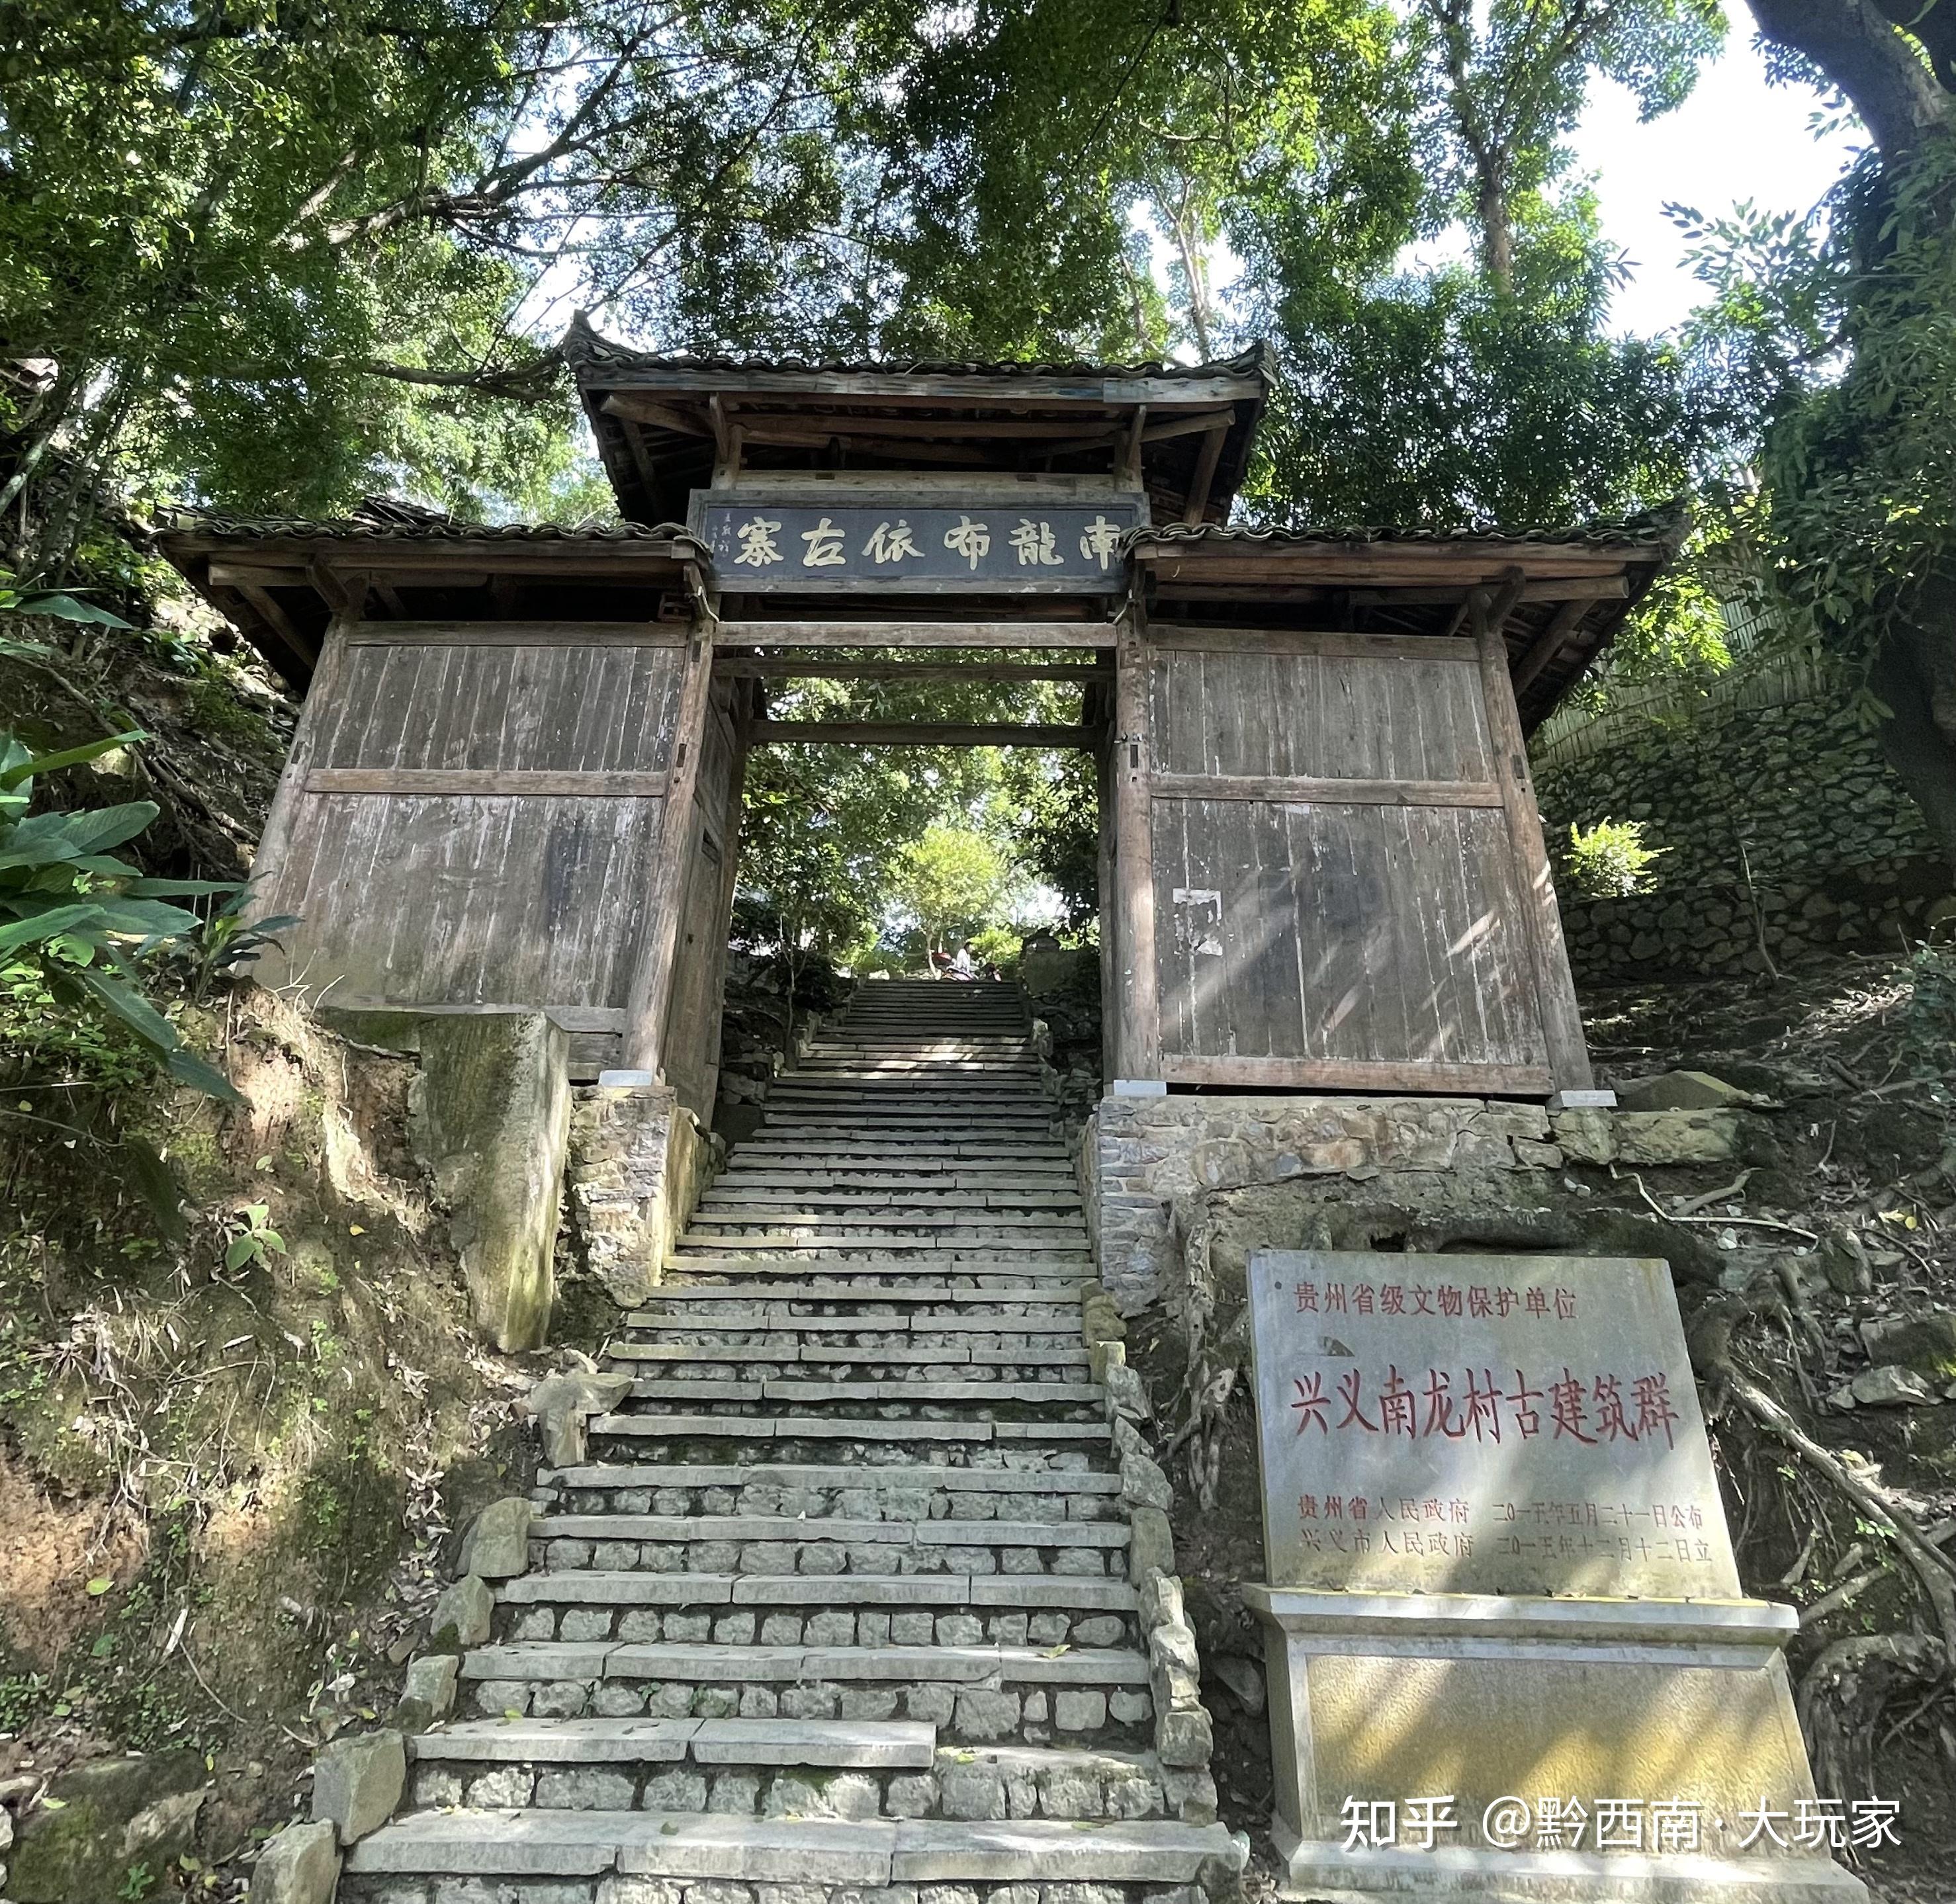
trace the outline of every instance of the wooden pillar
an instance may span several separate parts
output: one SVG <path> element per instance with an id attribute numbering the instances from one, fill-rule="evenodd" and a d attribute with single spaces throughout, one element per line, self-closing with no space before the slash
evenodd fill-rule
<path id="1" fill-rule="evenodd" d="M 1162 1071 L 1155 930 L 1151 779 L 1151 698 L 1149 653 L 1142 606 L 1135 599 L 1124 612 L 1117 633 L 1112 779 L 1114 795 L 1114 866 L 1118 1030 L 1116 1077 L 1131 1080 L 1157 1080 Z"/>
<path id="2" fill-rule="evenodd" d="M 1491 613 L 1488 596 L 1478 591 L 1469 601 L 1469 617 L 1477 646 L 1488 715 L 1495 778 L 1501 793 L 1535 979 L 1535 990 L 1551 1073 L 1557 1090 L 1590 1089 L 1593 1080 L 1510 670 L 1500 603 Z"/>
<path id="3" fill-rule="evenodd" d="M 334 723 L 348 669 L 348 635 L 357 619 L 337 616 L 330 624 L 305 695 L 295 734 L 253 859 L 250 877 L 253 888 L 247 913 L 253 922 L 296 909 L 299 895 L 287 876 L 289 857 L 306 795 L 307 777 L 317 764 L 322 740 Z M 268 950 L 252 974 L 257 982 L 267 985 L 280 982 L 281 954 L 276 947 Z"/>
<path id="4" fill-rule="evenodd" d="M 692 839 L 693 796 L 709 714 L 714 653 L 713 622 L 702 604 L 684 660 L 656 859 L 651 870 L 643 946 L 628 1000 L 621 1057 L 623 1068 L 658 1074 L 661 1067 Z"/>
<path id="5" fill-rule="evenodd" d="M 713 1016 L 704 1117 L 711 1121 L 715 1099 L 724 1028 L 725 979 L 731 915 L 737 889 L 745 771 L 749 750 L 745 709 L 737 705 L 734 714 L 735 738 L 721 836 L 722 879 L 714 925 L 715 979 L 710 995 L 710 1009 Z M 734 683 L 737 698 L 746 684 Z"/>
<path id="6" fill-rule="evenodd" d="M 1114 757 L 1116 745 L 1112 726 L 1106 723 L 1106 689 L 1093 690 L 1099 705 L 1089 708 L 1090 718 L 1098 717 L 1104 727 L 1103 743 L 1095 753 L 1098 821 L 1096 899 L 1099 924 L 1099 991 L 1103 1002 L 1103 1077 L 1109 1080 L 1119 1075 L 1118 1012 L 1119 931 L 1115 877 L 1117 821 L 1114 792 Z"/>

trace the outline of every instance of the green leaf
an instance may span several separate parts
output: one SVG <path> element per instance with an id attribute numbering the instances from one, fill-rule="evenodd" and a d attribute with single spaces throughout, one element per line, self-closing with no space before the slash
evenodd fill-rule
<path id="1" fill-rule="evenodd" d="M 167 1072 L 178 1082 L 234 1107 L 242 1108 L 247 1101 L 223 1075 L 201 1058 L 179 1046 L 169 1052 L 165 1064 Z"/>
<path id="2" fill-rule="evenodd" d="M 98 1597 L 110 1590 L 113 1583 L 112 1579 L 105 1577 L 92 1578 L 87 1584 L 86 1591 L 91 1597 Z"/>
<path id="3" fill-rule="evenodd" d="M 93 902 L 52 906 L 30 916 L 0 925 L 0 953 L 50 939 L 99 922 L 103 908 Z"/>
<path id="4" fill-rule="evenodd" d="M 174 1053 L 180 1042 L 174 1027 L 141 995 L 123 981 L 91 969 L 76 972 L 76 980 L 93 999 L 160 1052 Z"/>
<path id="5" fill-rule="evenodd" d="M 226 1250 L 223 1259 L 226 1270 L 235 1270 L 252 1259 L 259 1252 L 257 1240 L 253 1234 L 248 1233 L 232 1240 Z"/>
<path id="6" fill-rule="evenodd" d="M 17 612 L 42 615 L 76 623 L 103 625 L 128 630 L 133 626 L 112 613 L 62 591 L 30 590 L 22 592 L 12 606 Z"/>
<path id="7" fill-rule="evenodd" d="M 109 897 L 103 903 L 104 929 L 114 932 L 147 938 L 174 938 L 194 932 L 202 923 L 194 913 L 153 900 Z"/>
<path id="8" fill-rule="evenodd" d="M 9 736 L 11 745 L 0 757 L 0 790 L 10 790 L 27 779 L 87 762 L 149 739 L 146 732 L 132 730 L 121 734 L 37 757 Z"/>
<path id="9" fill-rule="evenodd" d="M 232 893 L 242 890 L 241 883 L 202 880 L 137 878 L 125 891 L 129 897 L 204 896 Z"/>

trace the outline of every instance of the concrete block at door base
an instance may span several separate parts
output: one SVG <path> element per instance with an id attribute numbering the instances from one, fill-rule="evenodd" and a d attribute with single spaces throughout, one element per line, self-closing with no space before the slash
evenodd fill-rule
<path id="1" fill-rule="evenodd" d="M 1778 1848 L 1750 1822 L 1764 1807 L 1785 1838 L 1814 1793 L 1781 1652 L 1792 1616 L 1764 1603 L 1585 1600 L 1509 1596 L 1308 1593 L 1251 1586 L 1245 1596 L 1264 1625 L 1277 1788 L 1273 1834 L 1287 1865 L 1289 1891 L 1316 1899 L 1506 1898 L 1556 1904 L 1864 1904 L 1864 1887 L 1822 1854 Z M 1591 1844 L 1602 1802 L 1611 1806 L 1618 1847 L 1598 1852 L 1569 1848 L 1570 1800 L 1580 1805 Z M 1449 1801 L 1431 1849 L 1409 1800 Z M 1350 1850 L 1352 1800 L 1364 1808 L 1365 1828 Z"/>

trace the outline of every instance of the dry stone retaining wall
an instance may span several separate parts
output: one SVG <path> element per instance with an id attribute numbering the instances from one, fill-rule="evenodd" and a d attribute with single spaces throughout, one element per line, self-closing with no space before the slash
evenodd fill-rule
<path id="1" fill-rule="evenodd" d="M 1577 755 L 1567 736 L 1536 762 L 1535 782 L 1552 853 L 1566 850 L 1571 823 L 1586 827 L 1606 818 L 1642 823 L 1645 845 L 1662 850 L 1648 891 L 1619 899 L 1582 900 L 1560 878 L 1565 934 L 1579 982 L 1676 975 L 1709 976 L 1800 964 L 1845 950 L 1895 952 L 1922 937 L 1937 902 L 1951 893 L 1951 872 L 1921 814 L 1838 689 L 1824 695 L 1753 705 L 1715 695 L 1692 714 L 1629 723 L 1607 745 Z"/>

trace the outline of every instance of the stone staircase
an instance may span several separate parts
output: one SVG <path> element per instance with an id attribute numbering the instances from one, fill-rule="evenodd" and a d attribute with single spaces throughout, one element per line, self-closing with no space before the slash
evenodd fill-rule
<path id="1" fill-rule="evenodd" d="M 405 1809 L 349 1850 L 339 1896 L 381 1904 L 1189 1904 L 1234 1884 L 1241 1854 L 1219 1824 L 1178 1589 L 1145 1564 L 1132 1520 L 1166 1505 L 1166 1490 L 1082 1341 L 1082 1296 L 1093 1275 L 1074 1174 L 1048 1117 L 1021 994 L 998 983 L 868 983 L 800 1070 L 777 1081 L 763 1124 L 704 1198 L 655 1303 L 626 1316 L 604 1365 L 631 1379 L 614 1411 L 589 1420 L 585 1460 L 540 1474 L 526 1568 L 497 1587 L 488 1641 L 465 1652 L 455 1719 L 409 1739 Z M 1131 1506 L 1137 1474 L 1162 1488 L 1150 1508 Z"/>

